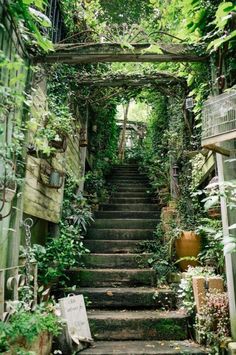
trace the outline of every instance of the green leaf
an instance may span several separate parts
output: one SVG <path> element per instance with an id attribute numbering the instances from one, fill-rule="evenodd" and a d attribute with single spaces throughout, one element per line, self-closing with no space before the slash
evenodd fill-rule
<path id="1" fill-rule="evenodd" d="M 231 230 L 236 229 L 236 223 L 232 225 L 230 225 L 228 229 Z"/>
<path id="2" fill-rule="evenodd" d="M 163 52 L 158 44 L 152 44 L 152 45 L 142 51 L 144 53 L 150 53 L 163 54 Z"/>
<path id="3" fill-rule="evenodd" d="M 216 26 L 216 27 L 223 30 L 227 23 L 229 18 L 231 18 L 231 16 L 226 16 L 226 13 L 228 13 L 234 9 L 234 4 L 233 6 L 232 2 L 225 2 L 220 4 L 216 13 L 216 18 L 214 22 L 213 22 Z"/>
<path id="4" fill-rule="evenodd" d="M 236 251 L 236 243 L 230 243 L 226 245 L 225 244 L 224 251 L 224 255 L 230 254 Z"/>

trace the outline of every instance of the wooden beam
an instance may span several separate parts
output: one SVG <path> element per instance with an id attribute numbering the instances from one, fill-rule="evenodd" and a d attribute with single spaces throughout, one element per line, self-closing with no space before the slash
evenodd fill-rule
<path id="1" fill-rule="evenodd" d="M 60 44 L 55 46 L 55 51 L 45 56 L 36 57 L 32 60 L 36 63 L 56 63 L 73 64 L 86 63 L 109 62 L 203 62 L 208 60 L 208 56 L 200 56 L 190 46 L 182 44 L 176 44 L 158 43 L 154 46 L 148 43 L 144 44 L 131 44 L 129 48 L 123 47 L 119 44 L 115 43 L 74 43 L 70 44 Z"/>
<path id="2" fill-rule="evenodd" d="M 156 72 L 158 73 L 146 74 L 116 74 L 100 76 L 94 76 L 90 75 L 82 76 L 78 76 L 78 84 L 86 86 L 90 86 L 95 87 L 97 86 L 102 87 L 115 87 L 130 86 L 137 87 L 151 85 L 159 84 L 170 85 L 170 84 L 175 85 L 181 84 L 183 85 L 187 84 L 185 80 L 177 77 L 168 73 L 162 72 Z"/>
<path id="3" fill-rule="evenodd" d="M 209 144 L 207 145 L 203 145 L 203 148 L 205 148 L 212 151 L 228 157 L 230 156 L 230 150 L 224 148 L 216 145 L 214 144 Z"/>

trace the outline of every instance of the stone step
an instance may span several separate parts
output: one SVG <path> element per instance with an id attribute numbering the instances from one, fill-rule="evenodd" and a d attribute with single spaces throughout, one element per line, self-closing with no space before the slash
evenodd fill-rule
<path id="1" fill-rule="evenodd" d="M 143 311 L 117 311 L 89 310 L 88 313 L 89 322 L 92 335 L 95 340 L 175 340 L 184 340 L 188 338 L 187 320 L 187 316 L 185 313 L 178 311 L 153 311 L 147 310 Z"/>
<path id="2" fill-rule="evenodd" d="M 117 192 L 146 192 L 151 191 L 146 187 L 140 187 L 135 184 L 134 185 L 133 187 L 128 187 L 122 186 L 124 187 L 117 186 L 115 190 Z"/>
<path id="3" fill-rule="evenodd" d="M 160 213 L 160 210 L 158 205 L 156 204 L 144 204 L 138 203 L 140 204 L 104 204 L 100 205 L 101 210 L 104 211 L 155 211 Z"/>
<path id="4" fill-rule="evenodd" d="M 135 192 L 116 192 L 112 193 L 112 198 L 127 198 L 131 197 L 138 198 L 142 198 L 151 197 L 151 195 L 150 195 L 146 192 L 137 192 L 133 191 Z"/>
<path id="5" fill-rule="evenodd" d="M 115 228 L 113 229 L 151 229 L 151 228 L 155 229 L 157 225 L 158 221 L 158 219 L 125 219 L 121 218 L 123 219 L 97 219 L 90 225 L 94 228 L 109 229 Z"/>
<path id="6" fill-rule="evenodd" d="M 94 213 L 95 219 L 96 221 L 96 218 L 107 219 L 152 219 L 159 218 L 160 216 L 160 211 L 134 211 L 136 210 L 128 211 L 116 211 L 110 210 L 112 211 L 98 211 Z"/>
<path id="7" fill-rule="evenodd" d="M 136 175 L 136 177 L 130 176 L 113 176 L 106 180 L 108 181 L 108 182 L 116 184 L 118 182 L 135 182 L 144 183 L 148 184 L 149 182 L 147 178 L 142 176 Z"/>
<path id="8" fill-rule="evenodd" d="M 85 240 L 84 243 L 85 247 L 89 249 L 92 253 L 106 253 L 110 254 L 110 253 L 114 254 L 123 253 L 136 253 L 140 250 L 139 246 L 141 242 L 140 240 Z"/>
<path id="9" fill-rule="evenodd" d="M 137 171 L 113 171 L 111 175 L 110 173 L 110 177 L 117 176 L 125 176 L 123 177 L 129 176 L 134 177 L 138 176 L 145 177 L 147 180 L 147 175 L 145 174 L 140 173 Z"/>
<path id="10" fill-rule="evenodd" d="M 97 254 L 93 253 L 93 254 L 84 255 L 82 258 L 82 262 L 89 268 L 99 268 L 99 269 L 103 268 L 107 269 L 108 268 L 116 268 L 120 269 L 125 268 L 125 269 L 144 268 L 148 268 L 149 266 L 148 261 L 150 258 L 152 254 L 148 253 L 136 254 Z"/>
<path id="11" fill-rule="evenodd" d="M 100 229 L 93 228 L 89 228 L 87 232 L 87 234 L 86 239 L 98 240 L 96 239 L 103 240 L 151 240 L 154 238 L 153 231 L 154 233 L 154 228 L 137 229 L 125 229 L 121 228 L 117 229 L 113 228 L 105 229 L 100 228 Z"/>
<path id="12" fill-rule="evenodd" d="M 119 181 L 117 184 L 113 184 L 114 188 L 120 188 L 118 187 L 124 188 L 122 187 L 128 188 L 132 188 L 136 187 L 144 188 L 148 189 L 151 186 L 145 183 L 139 182 L 138 183 L 136 182 L 132 183 L 134 182 L 130 182 L 126 181 L 128 182 L 123 182 L 119 183 Z"/>
<path id="13" fill-rule="evenodd" d="M 148 204 L 154 203 L 151 198 L 152 197 L 121 197 L 123 198 L 118 197 L 114 197 L 110 199 L 110 203 L 115 204 L 128 204 L 145 203 L 145 204 L 150 203 Z"/>
<path id="14" fill-rule="evenodd" d="M 179 355 L 183 354 L 190 355 L 206 355 L 208 352 L 200 346 L 193 342 L 188 340 L 180 341 L 164 341 L 160 341 L 96 341 L 94 347 L 83 350 L 81 353 L 85 355 L 148 355 L 150 354 L 155 355 Z"/>
<path id="15" fill-rule="evenodd" d="M 143 287 L 129 288 L 94 288 L 80 288 L 77 290 L 73 291 L 73 293 L 78 294 L 82 294 L 87 297 L 90 302 L 91 300 L 91 307 L 96 308 L 105 309 L 103 308 L 112 309 L 143 309 L 145 306 L 145 309 L 164 309 L 174 309 L 176 301 L 175 293 L 169 289 L 159 289 Z"/>
<path id="16" fill-rule="evenodd" d="M 93 269 L 83 269 L 73 268 L 67 272 L 68 275 L 73 284 L 78 284 L 82 287 L 91 287 L 89 286 L 98 287 L 125 287 L 150 286 L 156 287 L 156 274 L 154 270 L 150 269 Z"/>

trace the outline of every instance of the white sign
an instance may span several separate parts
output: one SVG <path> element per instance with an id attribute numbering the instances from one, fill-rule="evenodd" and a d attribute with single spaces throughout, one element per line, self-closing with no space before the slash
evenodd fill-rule
<path id="1" fill-rule="evenodd" d="M 74 296 L 70 296 L 59 300 L 61 311 L 62 318 L 64 318 L 67 323 L 68 330 L 69 334 L 76 343 L 78 340 L 84 342 L 82 341 L 88 342 L 92 341 L 90 329 L 87 316 L 86 309 L 84 301 L 84 297 L 81 295 Z"/>

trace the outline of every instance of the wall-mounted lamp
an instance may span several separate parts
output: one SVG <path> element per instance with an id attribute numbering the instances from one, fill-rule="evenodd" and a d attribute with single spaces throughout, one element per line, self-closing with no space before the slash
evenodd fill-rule
<path id="1" fill-rule="evenodd" d="M 172 168 L 173 170 L 173 176 L 174 178 L 178 178 L 179 169 L 177 164 L 175 163 Z"/>

